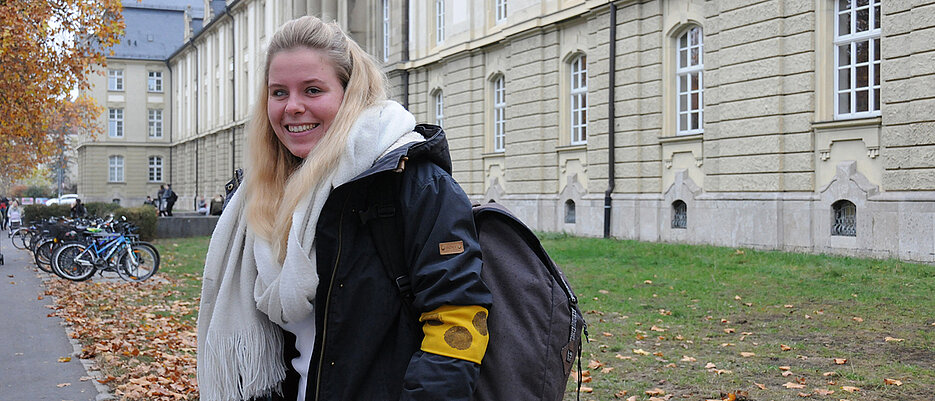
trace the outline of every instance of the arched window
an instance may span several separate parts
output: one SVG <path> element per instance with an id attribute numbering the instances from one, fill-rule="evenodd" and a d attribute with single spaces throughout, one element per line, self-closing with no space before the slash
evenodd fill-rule
<path id="1" fill-rule="evenodd" d="M 493 149 L 496 153 L 505 151 L 505 122 L 506 98 L 505 81 L 503 75 L 499 75 L 494 79 L 493 84 Z"/>
<path id="2" fill-rule="evenodd" d="M 581 55 L 572 60 L 570 71 L 571 73 L 570 80 L 571 144 L 583 144 L 587 142 L 587 134 L 588 92 L 587 59 L 585 55 Z"/>
<path id="3" fill-rule="evenodd" d="M 703 35 L 702 28 L 696 26 L 687 30 L 678 38 L 677 43 L 676 93 L 677 97 L 677 127 L 676 134 L 681 135 L 697 134 L 703 132 Z"/>
<path id="4" fill-rule="evenodd" d="M 444 105 L 443 92 L 440 90 L 436 90 L 433 96 L 434 107 L 435 117 L 435 125 L 443 126 L 444 116 Z"/>
<path id="5" fill-rule="evenodd" d="M 856 236 L 856 223 L 857 217 L 855 204 L 847 200 L 839 200 L 832 204 L 832 211 L 833 216 L 831 232 L 831 236 Z"/>
<path id="6" fill-rule="evenodd" d="M 685 202 L 681 200 L 677 200 L 672 203 L 672 221 L 671 226 L 672 228 L 685 229 L 687 228 L 687 206 Z"/>
<path id="7" fill-rule="evenodd" d="M 569 199 L 565 203 L 565 211 L 564 222 L 567 224 L 574 224 L 576 221 L 576 206 L 574 201 Z"/>

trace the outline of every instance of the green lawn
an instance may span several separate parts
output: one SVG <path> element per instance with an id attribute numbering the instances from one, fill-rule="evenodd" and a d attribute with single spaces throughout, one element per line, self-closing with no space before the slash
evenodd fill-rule
<path id="1" fill-rule="evenodd" d="M 581 400 L 627 399 L 650 400 L 647 392 L 658 388 L 674 399 L 722 399 L 733 393 L 741 400 L 802 400 L 804 395 L 816 400 L 931 400 L 935 387 L 935 266 L 889 261 L 687 245 L 650 243 L 544 235 L 543 243 L 569 278 L 590 326 L 590 342 L 584 346 L 583 361 L 591 380 L 582 384 L 593 392 L 581 394 Z M 180 296 L 196 301 L 208 238 L 157 240 L 164 262 L 159 273 L 181 278 Z M 567 400 L 575 399 L 573 382 L 569 382 Z M 901 385 L 885 384 L 886 380 L 899 381 Z"/>

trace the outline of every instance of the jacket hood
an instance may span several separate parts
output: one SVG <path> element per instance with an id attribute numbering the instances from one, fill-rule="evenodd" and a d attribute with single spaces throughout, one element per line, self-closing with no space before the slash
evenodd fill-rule
<path id="1" fill-rule="evenodd" d="M 413 131 L 423 136 L 426 140 L 405 145 L 394 150 L 377 160 L 372 167 L 354 179 L 355 180 L 381 172 L 397 169 L 404 158 L 410 161 L 427 161 L 435 164 L 451 175 L 452 167 L 448 143 L 443 129 L 439 126 L 427 124 L 420 124 L 415 126 Z"/>

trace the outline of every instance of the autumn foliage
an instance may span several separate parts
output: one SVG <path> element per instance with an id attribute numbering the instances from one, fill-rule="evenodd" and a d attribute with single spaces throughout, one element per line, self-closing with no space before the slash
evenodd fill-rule
<path id="1" fill-rule="evenodd" d="M 0 2 L 0 23 L 4 27 L 0 36 L 0 59 L 3 65 L 0 74 L 0 164 L 4 169 L 1 173 L 7 178 L 19 178 L 30 172 L 35 167 L 54 158 L 61 150 L 62 134 L 74 131 L 95 130 L 92 122 L 101 111 L 90 99 L 79 99 L 73 103 L 65 100 L 72 90 L 89 88 L 87 78 L 95 65 L 105 65 L 110 47 L 117 43 L 124 30 L 121 0 L 5 0 Z"/>

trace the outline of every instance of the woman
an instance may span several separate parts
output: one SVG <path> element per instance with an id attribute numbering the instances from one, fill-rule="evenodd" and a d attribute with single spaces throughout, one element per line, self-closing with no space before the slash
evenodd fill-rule
<path id="1" fill-rule="evenodd" d="M 272 38 L 266 56 L 263 84 L 248 134 L 248 164 L 243 188 L 235 192 L 220 218 L 207 254 L 198 330 L 198 378 L 202 400 L 243 400 L 270 396 L 286 400 L 469 400 L 487 344 L 486 313 L 492 298 L 480 278 L 480 254 L 468 198 L 451 177 L 446 139 L 439 127 L 415 125 L 414 117 L 397 103 L 385 100 L 385 79 L 376 62 L 334 24 L 326 24 L 311 16 L 285 23 Z M 374 245 L 377 239 L 362 217 L 375 199 L 393 203 L 400 223 L 399 231 L 412 291 L 399 291 Z M 392 200 L 378 190 L 387 184 L 394 188 Z"/>

